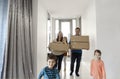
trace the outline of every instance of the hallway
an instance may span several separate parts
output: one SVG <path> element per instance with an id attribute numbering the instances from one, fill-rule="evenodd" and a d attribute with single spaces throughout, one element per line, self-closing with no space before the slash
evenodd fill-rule
<path id="1" fill-rule="evenodd" d="M 120 53 L 119 54 L 120 41 L 119 43 L 120 37 L 119 38 L 120 30 L 120 21 L 119 23 L 120 17 L 120 9 L 119 11 L 120 5 L 119 6 L 120 2 L 119 0 L 108 0 L 104 1 L 98 0 L 76 0 L 76 1 L 70 0 L 72 1 L 64 0 L 57 1 L 55 0 L 39 0 L 41 1 L 34 0 L 37 2 L 34 2 L 34 14 L 33 18 L 34 24 L 32 25 L 37 26 L 35 31 L 37 31 L 36 35 L 37 39 L 36 43 L 37 53 L 37 74 L 39 73 L 42 68 L 46 65 L 46 54 L 48 53 L 48 49 L 47 49 L 49 42 L 50 42 L 56 38 L 56 35 L 61 28 L 62 22 L 65 19 L 72 19 L 76 20 L 76 25 L 75 27 L 79 26 L 81 27 L 81 34 L 84 35 L 88 35 L 90 40 L 90 49 L 88 50 L 84 50 L 81 63 L 80 74 L 81 72 L 80 77 L 77 78 L 74 74 L 72 75 L 74 76 L 70 77 L 70 73 L 69 68 L 70 60 L 68 57 L 67 64 L 67 69 L 65 73 L 63 69 L 63 67 L 60 74 L 61 74 L 62 79 L 92 79 L 90 75 L 90 61 L 93 57 L 93 51 L 96 49 L 100 49 L 102 52 L 102 60 L 103 60 L 105 64 L 106 74 L 107 79 L 120 79 L 120 76 L 117 74 L 120 73 L 119 69 L 120 65 L 119 57 Z M 49 18 L 50 22 L 50 26 L 48 29 L 48 25 L 47 23 Z M 73 28 L 72 29 L 70 29 L 71 32 L 69 33 L 73 34 L 74 28 L 73 30 L 74 27 L 71 26 Z M 59 20 L 58 26 L 56 26 L 56 20 Z M 72 22 L 70 22 L 70 26 L 71 24 L 72 26 Z M 62 67 L 65 65 L 63 63 Z M 80 2 L 76 2 L 78 1 L 82 1 Z M 85 6 L 83 2 L 85 2 Z M 49 41 L 47 40 L 50 39 Z M 49 16 L 48 14 L 49 12 Z"/>

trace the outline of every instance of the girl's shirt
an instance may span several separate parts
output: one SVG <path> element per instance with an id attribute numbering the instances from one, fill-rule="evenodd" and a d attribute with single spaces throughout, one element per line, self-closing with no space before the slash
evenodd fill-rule
<path id="1" fill-rule="evenodd" d="M 43 78 L 41 77 L 44 76 L 44 79 L 60 79 L 60 76 L 58 70 L 54 68 L 52 69 L 48 68 L 48 66 L 44 68 L 40 73 L 38 79 L 39 79 Z"/>
<path id="2" fill-rule="evenodd" d="M 92 75 L 94 79 L 106 79 L 106 74 L 104 66 L 104 62 L 101 60 L 97 60 L 93 59 L 91 62 L 91 73 L 90 71 L 91 77 Z"/>

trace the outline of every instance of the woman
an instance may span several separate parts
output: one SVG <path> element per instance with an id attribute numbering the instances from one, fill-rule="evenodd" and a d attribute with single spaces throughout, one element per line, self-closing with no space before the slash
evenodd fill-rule
<path id="1" fill-rule="evenodd" d="M 63 55 L 64 57 L 64 52 L 53 52 L 54 56 L 55 54 L 57 58 L 56 62 L 57 62 L 55 66 L 56 68 L 57 66 L 57 68 L 60 73 L 62 63 Z M 56 40 L 53 42 L 63 42 L 63 33 L 60 31 L 57 36 Z"/>

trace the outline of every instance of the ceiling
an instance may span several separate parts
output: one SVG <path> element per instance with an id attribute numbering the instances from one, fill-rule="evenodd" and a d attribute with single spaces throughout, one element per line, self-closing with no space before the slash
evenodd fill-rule
<path id="1" fill-rule="evenodd" d="M 48 12 L 49 12 L 52 17 L 57 18 L 72 18 L 79 17 L 84 13 L 88 6 L 91 0 L 40 0 L 42 5 L 45 7 L 43 8 L 46 8 Z"/>

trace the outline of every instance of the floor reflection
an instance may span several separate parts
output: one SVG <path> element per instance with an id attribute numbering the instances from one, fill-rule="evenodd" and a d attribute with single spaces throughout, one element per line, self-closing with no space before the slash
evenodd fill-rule
<path id="1" fill-rule="evenodd" d="M 81 76 L 77 77 L 74 72 L 72 76 L 68 75 L 70 74 L 70 58 L 67 57 L 66 64 L 66 72 L 64 69 L 64 62 L 62 62 L 62 68 L 60 73 L 61 79 L 92 79 L 92 77 L 90 75 L 90 62 L 86 62 L 83 60 L 82 60 L 80 69 L 79 73 L 80 75 Z M 75 64 L 75 66 L 76 66 L 76 65 Z"/>

